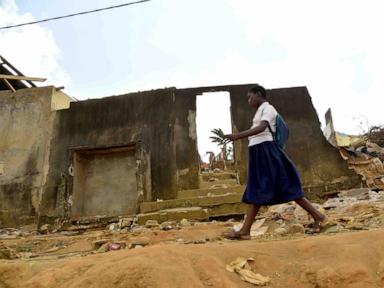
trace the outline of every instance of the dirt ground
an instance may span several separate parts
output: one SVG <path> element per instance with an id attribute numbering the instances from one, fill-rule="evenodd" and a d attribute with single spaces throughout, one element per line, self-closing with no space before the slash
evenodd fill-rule
<path id="1" fill-rule="evenodd" d="M 0 260 L 0 287 L 142 287 L 253 287 L 253 285 L 242 281 L 237 274 L 226 271 L 226 265 L 238 257 L 252 257 L 256 260 L 251 263 L 252 271 L 272 278 L 268 287 L 379 287 L 384 287 L 384 229 L 334 234 L 325 234 L 313 236 L 294 236 L 277 239 L 259 239 L 244 241 L 223 240 L 217 237 L 228 225 L 223 222 L 204 225 L 197 225 L 174 231 L 146 230 L 135 235 L 128 233 L 113 234 L 103 231 L 95 231 L 76 236 L 62 236 L 58 235 L 34 236 L 27 239 L 2 241 L 7 245 L 17 245 L 26 249 L 30 243 L 40 252 L 45 249 L 45 253 L 28 259 Z M 130 241 L 134 239 L 149 240 L 150 244 L 140 249 L 125 249 L 103 253 L 93 253 L 92 242 L 103 237 L 114 239 Z M 58 250 L 49 247 L 60 247 L 64 247 Z M 211 241 L 198 241 L 205 238 Z"/>
<path id="2" fill-rule="evenodd" d="M 0 288 L 27 287 L 113 287 L 144 287 L 255 287 L 243 281 L 237 273 L 228 271 L 226 266 L 239 257 L 255 259 L 249 263 L 252 272 L 271 278 L 266 287 L 357 288 L 369 288 L 384 287 L 384 192 L 374 192 L 362 189 L 356 189 L 340 193 L 338 197 L 332 198 L 317 207 L 327 215 L 329 220 L 326 229 L 320 234 L 308 235 L 305 226 L 312 221 L 303 210 L 293 203 L 272 206 L 260 215 L 251 230 L 252 240 L 228 240 L 221 237 L 223 231 L 238 227 L 239 223 L 234 220 L 202 222 L 191 222 L 187 220 L 159 224 L 155 221 L 150 220 L 144 226 L 134 225 L 127 227 L 113 223 L 94 230 L 37 231 L 27 227 L 15 229 L 0 229 Z"/>

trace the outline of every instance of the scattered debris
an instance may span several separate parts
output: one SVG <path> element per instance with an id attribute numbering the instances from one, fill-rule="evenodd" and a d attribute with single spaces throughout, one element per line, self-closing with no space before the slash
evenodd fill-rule
<path id="1" fill-rule="evenodd" d="M 131 245 L 130 248 L 134 248 L 136 246 L 144 246 L 142 247 L 149 245 L 150 241 L 150 239 L 146 237 L 139 237 L 141 238 L 136 238 L 132 239 Z"/>
<path id="2" fill-rule="evenodd" d="M 172 230 L 177 228 L 177 225 L 175 221 L 167 221 L 160 224 L 160 229 L 166 231 Z"/>
<path id="3" fill-rule="evenodd" d="M 189 222 L 187 219 L 182 219 L 180 222 L 180 226 L 183 227 L 187 227 L 191 226 L 190 220 Z"/>
<path id="4" fill-rule="evenodd" d="M 0 259 L 4 259 L 9 260 L 17 258 L 16 252 L 12 249 L 6 246 L 1 242 L 0 243 Z"/>
<path id="5" fill-rule="evenodd" d="M 340 147 L 340 153 L 344 159 L 348 161 L 349 167 L 362 176 L 365 181 L 368 188 L 381 190 L 384 189 L 384 167 L 383 163 L 384 159 L 384 148 L 374 143 L 364 139 L 364 140 L 352 144 L 348 147 Z"/>
<path id="6" fill-rule="evenodd" d="M 148 228 L 156 228 L 160 227 L 160 226 L 157 220 L 147 220 L 145 224 L 145 227 Z"/>
<path id="7" fill-rule="evenodd" d="M 51 230 L 52 226 L 51 228 L 51 225 L 47 224 L 42 225 L 39 229 L 39 232 L 42 234 L 49 234 Z"/>
<path id="8" fill-rule="evenodd" d="M 247 258 L 238 257 L 238 258 L 226 266 L 226 270 L 233 273 L 234 272 L 238 274 L 243 281 L 248 282 L 257 286 L 263 286 L 267 284 L 271 281 L 271 279 L 260 274 L 256 273 L 253 272 L 248 262 L 254 261 L 254 259 L 252 258 Z"/>
<path id="9" fill-rule="evenodd" d="M 114 251 L 126 248 L 126 243 L 123 241 L 105 242 L 104 244 L 104 240 L 99 240 L 99 241 L 97 244 L 102 244 L 97 248 L 97 245 L 94 246 L 97 250 L 97 253 L 103 253 L 111 251 Z M 95 245 L 95 242 L 94 243 Z"/>

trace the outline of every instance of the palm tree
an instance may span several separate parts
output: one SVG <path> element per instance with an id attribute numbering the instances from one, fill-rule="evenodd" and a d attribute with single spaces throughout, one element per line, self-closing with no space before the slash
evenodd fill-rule
<path id="1" fill-rule="evenodd" d="M 226 164 L 227 156 L 227 145 L 229 141 L 224 135 L 225 135 L 222 129 L 220 128 L 217 129 L 214 129 L 210 132 L 214 134 L 215 135 L 210 137 L 213 143 L 217 143 L 217 145 L 221 148 L 221 152 L 224 166 L 224 170 L 227 170 Z"/>

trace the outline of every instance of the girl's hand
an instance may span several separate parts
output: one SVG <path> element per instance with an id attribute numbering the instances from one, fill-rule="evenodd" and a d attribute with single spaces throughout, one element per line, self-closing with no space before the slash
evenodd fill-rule
<path id="1" fill-rule="evenodd" d="M 228 134 L 224 135 L 225 138 L 231 141 L 234 141 L 239 139 L 239 137 L 235 134 Z"/>

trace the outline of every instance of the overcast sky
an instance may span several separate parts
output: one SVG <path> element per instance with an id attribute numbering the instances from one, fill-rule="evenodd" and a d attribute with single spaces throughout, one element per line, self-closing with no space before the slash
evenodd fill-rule
<path id="1" fill-rule="evenodd" d="M 358 133 L 361 128 L 384 122 L 383 109 L 384 55 L 382 1 L 324 0 L 320 1 L 302 0 L 271 0 L 267 1 L 249 0 L 154 0 L 146 3 L 57 21 L 0 31 L 0 53 L 24 73 L 31 76 L 48 77 L 48 84 L 66 87 L 66 92 L 78 99 L 102 97 L 136 91 L 174 86 L 181 88 L 208 85 L 259 83 L 268 88 L 307 86 L 322 122 L 327 108 L 332 107 L 336 130 L 348 133 Z M 0 26 L 8 25 L 129 2 L 120 0 L 76 0 L 57 1 L 35 0 L 0 0 Z"/>

